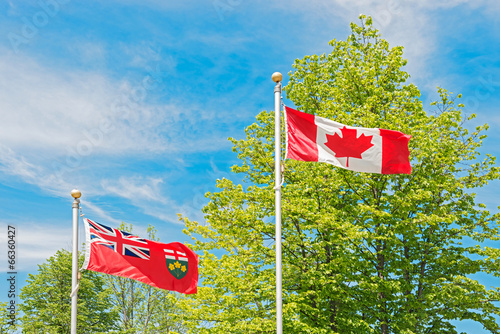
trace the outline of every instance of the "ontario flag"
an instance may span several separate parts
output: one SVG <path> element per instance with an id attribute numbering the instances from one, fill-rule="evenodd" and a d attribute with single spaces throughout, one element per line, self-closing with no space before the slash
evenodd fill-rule
<path id="1" fill-rule="evenodd" d="M 187 294 L 193 294 L 197 292 L 198 274 L 198 256 L 186 246 L 179 242 L 175 242 L 166 244 L 141 238 L 126 232 L 112 228 L 86 218 L 83 218 L 86 234 L 86 244 L 85 261 L 82 268 L 94 271 L 133 279 L 155 287 Z"/>
<path id="2" fill-rule="evenodd" d="M 353 171 L 386 174 L 411 174 L 408 144 L 411 136 L 398 131 L 373 128 L 352 127 L 327 119 L 298 111 L 285 106 L 286 129 L 287 133 L 286 157 L 292 159 L 303 161 L 313 161 L 324 162 Z"/>

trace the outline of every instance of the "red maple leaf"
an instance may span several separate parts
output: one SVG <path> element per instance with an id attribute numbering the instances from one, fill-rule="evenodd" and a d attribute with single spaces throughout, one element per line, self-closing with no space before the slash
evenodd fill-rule
<path id="1" fill-rule="evenodd" d="M 349 157 L 357 158 L 362 159 L 361 154 L 373 146 L 375 145 L 371 143 L 373 136 L 366 136 L 363 134 L 357 139 L 357 129 L 348 129 L 344 126 L 341 130 L 342 134 L 342 138 L 336 133 L 333 135 L 326 135 L 327 139 L 326 146 L 334 152 L 337 158 L 343 157 L 347 157 L 347 162 L 346 167 L 349 167 Z"/>

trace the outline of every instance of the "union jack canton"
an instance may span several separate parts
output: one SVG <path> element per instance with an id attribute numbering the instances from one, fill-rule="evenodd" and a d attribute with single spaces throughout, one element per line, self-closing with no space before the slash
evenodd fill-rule
<path id="1" fill-rule="evenodd" d="M 90 241 L 94 244 L 107 247 L 123 255 L 135 257 L 147 260 L 150 260 L 150 251 L 147 247 L 147 240 L 133 235 L 127 232 L 118 230 L 87 219 L 89 226 Z"/>

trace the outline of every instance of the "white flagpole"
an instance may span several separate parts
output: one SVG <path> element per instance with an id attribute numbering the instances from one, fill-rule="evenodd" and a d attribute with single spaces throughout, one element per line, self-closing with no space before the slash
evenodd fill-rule
<path id="1" fill-rule="evenodd" d="M 281 127 L 280 123 L 281 117 L 280 109 L 281 95 L 281 88 L 282 74 L 278 72 L 274 72 L 271 79 L 276 83 L 274 91 L 275 97 L 275 189 L 275 222 L 276 268 L 276 310 L 277 330 L 277 334 L 282 334 L 282 262 L 281 239 Z"/>
<path id="2" fill-rule="evenodd" d="M 78 279 L 78 215 L 81 193 L 78 189 L 71 190 L 71 194 L 74 199 L 72 206 L 73 210 L 73 233 L 72 268 L 72 281 L 71 304 L 71 334 L 77 334 L 77 301 Z"/>

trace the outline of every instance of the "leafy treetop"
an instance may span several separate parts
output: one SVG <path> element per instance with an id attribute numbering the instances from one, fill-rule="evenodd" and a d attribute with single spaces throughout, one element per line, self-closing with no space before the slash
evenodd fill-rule
<path id="1" fill-rule="evenodd" d="M 500 275 L 500 250 L 485 246 L 485 241 L 498 241 L 500 214 L 492 214 L 476 201 L 472 190 L 499 178 L 499 170 L 492 155 L 481 157 L 479 151 L 487 124 L 470 131 L 463 124 L 475 116 L 464 117 L 457 97 L 442 88 L 438 88 L 439 100 L 433 103 L 434 112 L 424 112 L 418 88 L 408 81 L 402 47 L 391 47 L 372 26 L 371 18 L 361 16 L 361 25 L 351 24 L 352 34 L 344 41 L 331 40 L 332 53 L 308 56 L 295 61 L 285 92 L 300 110 L 350 125 L 398 130 L 411 135 L 410 154 L 413 170 L 411 175 L 385 175 L 357 173 L 333 167 L 327 164 L 286 161 L 282 193 L 283 287 L 284 333 L 457 333 L 452 320 L 474 320 L 494 334 L 500 331 L 495 317 L 500 315 L 499 290 L 487 288 L 473 278 L 472 274 Z M 217 180 L 218 192 L 206 194 L 211 201 L 204 209 L 206 225 L 185 219 L 186 231 L 195 241 L 194 249 L 201 251 L 200 270 L 203 286 L 195 298 L 184 301 L 189 313 L 186 323 L 193 333 L 273 333 L 275 328 L 274 217 L 274 176 L 274 112 L 262 112 L 257 117 L 257 122 L 246 128 L 246 139 L 231 139 L 241 163 L 231 169 L 244 177 L 244 184 L 235 184 L 227 179 Z"/>

